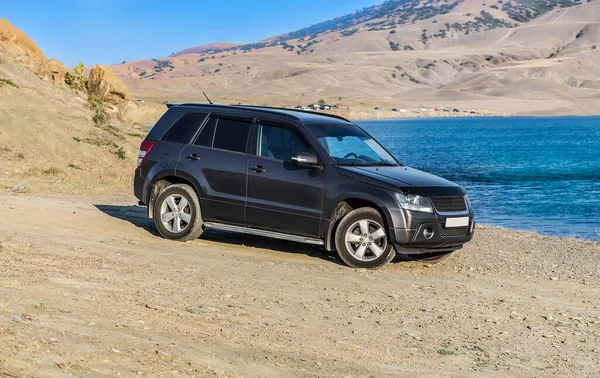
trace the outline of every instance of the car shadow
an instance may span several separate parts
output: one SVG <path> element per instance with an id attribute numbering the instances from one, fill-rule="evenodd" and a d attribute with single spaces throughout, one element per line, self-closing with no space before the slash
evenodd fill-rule
<path id="1" fill-rule="evenodd" d="M 148 218 L 146 207 L 137 206 L 133 205 L 127 206 L 110 205 L 94 204 L 94 206 L 103 213 L 117 219 L 123 220 L 128 222 L 135 226 L 143 229 L 155 236 L 160 236 L 155 227 L 152 219 Z"/>
<path id="2" fill-rule="evenodd" d="M 210 229 L 206 229 L 199 239 L 214 242 L 239 246 L 264 249 L 293 254 L 303 254 L 308 256 L 325 260 L 329 262 L 344 265 L 337 255 L 336 251 L 330 252 L 325 250 L 321 247 L 300 243 L 269 238 L 226 231 Z M 153 236 L 161 237 L 155 228 L 154 221 L 147 216 L 147 211 L 145 207 L 137 206 L 133 205 L 129 206 L 94 204 L 97 209 L 103 213 L 114 218 L 129 222 L 136 227 L 142 228 Z"/>

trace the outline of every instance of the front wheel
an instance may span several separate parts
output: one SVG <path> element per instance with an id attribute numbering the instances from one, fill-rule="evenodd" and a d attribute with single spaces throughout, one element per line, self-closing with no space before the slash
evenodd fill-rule
<path id="1" fill-rule="evenodd" d="M 377 269 L 385 265 L 393 259 L 395 255 L 395 251 L 389 241 L 384 222 L 380 214 L 376 209 L 370 208 L 359 208 L 349 213 L 340 221 L 335 234 L 335 240 L 336 248 L 341 259 L 349 266 L 354 268 Z"/>
<path id="2" fill-rule="evenodd" d="M 166 187 L 158 196 L 155 203 L 153 216 L 157 230 L 164 238 L 183 242 L 196 239 L 201 235 L 203 230 L 202 225 L 203 225 L 199 200 L 197 195 L 190 186 L 183 184 L 176 184 Z"/>

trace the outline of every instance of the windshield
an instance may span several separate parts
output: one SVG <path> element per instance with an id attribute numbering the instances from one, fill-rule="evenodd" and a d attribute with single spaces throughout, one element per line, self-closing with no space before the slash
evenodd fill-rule
<path id="1" fill-rule="evenodd" d="M 339 165 L 366 166 L 374 166 L 378 165 L 393 166 L 399 165 L 396 159 L 386 151 L 382 146 L 359 127 L 350 125 L 307 125 L 308 128 L 325 149 L 333 160 Z"/>

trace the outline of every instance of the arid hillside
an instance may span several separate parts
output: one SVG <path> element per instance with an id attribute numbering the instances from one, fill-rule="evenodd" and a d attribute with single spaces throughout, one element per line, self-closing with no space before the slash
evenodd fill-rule
<path id="1" fill-rule="evenodd" d="M 13 27 L 7 20 L 0 20 L 0 175 L 2 188 L 21 192 L 38 191 L 50 186 L 59 191 L 95 191 L 107 186 L 124 184 L 130 182 L 139 146 L 145 132 L 144 125 L 151 124 L 164 111 L 162 106 L 140 105 L 123 100 L 114 104 L 94 99 L 93 95 L 110 97 L 107 80 L 119 80 L 108 76 L 109 69 L 96 67 L 91 71 L 98 74 L 89 78 L 89 85 L 95 92 L 86 89 L 78 90 L 66 83 L 65 78 L 71 75 L 60 62 L 48 59 L 32 40 L 22 31 Z"/>
<path id="2" fill-rule="evenodd" d="M 543 0 L 498 2 L 464 1 L 399 1 L 389 2 L 291 33 L 273 37 L 253 44 L 204 46 L 185 50 L 166 58 L 123 63 L 113 67 L 118 76 L 128 84 L 134 98 L 162 101 L 200 101 L 205 90 L 215 102 L 294 106 L 314 103 L 321 99 L 330 104 L 339 104 L 345 115 L 356 118 L 373 116 L 373 107 L 404 108 L 419 112 L 421 108 L 454 108 L 486 114 L 596 114 L 600 97 L 600 52 L 597 48 L 600 38 L 600 0 L 583 2 Z M 379 112 L 378 116 L 389 116 L 388 112 Z"/>

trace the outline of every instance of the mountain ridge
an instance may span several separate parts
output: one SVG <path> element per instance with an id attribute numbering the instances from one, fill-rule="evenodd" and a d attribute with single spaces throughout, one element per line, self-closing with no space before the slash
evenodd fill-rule
<path id="1" fill-rule="evenodd" d="M 485 114 L 591 114 L 589 99 L 594 98 L 599 64 L 596 40 L 600 40 L 597 24 L 600 17 L 599 1 L 580 2 L 568 0 L 522 0 L 482 2 L 471 0 L 442 1 L 438 0 L 393 0 L 299 30 L 253 43 L 207 49 L 197 54 L 184 54 L 162 59 L 130 62 L 114 66 L 115 71 L 131 88 L 134 96 L 160 101 L 201 99 L 201 91 L 210 91 L 225 102 L 242 102 L 266 105 L 293 106 L 316 102 L 321 98 L 330 103 L 339 103 L 351 116 L 372 117 L 374 106 L 424 108 L 457 107 L 472 109 Z"/>

